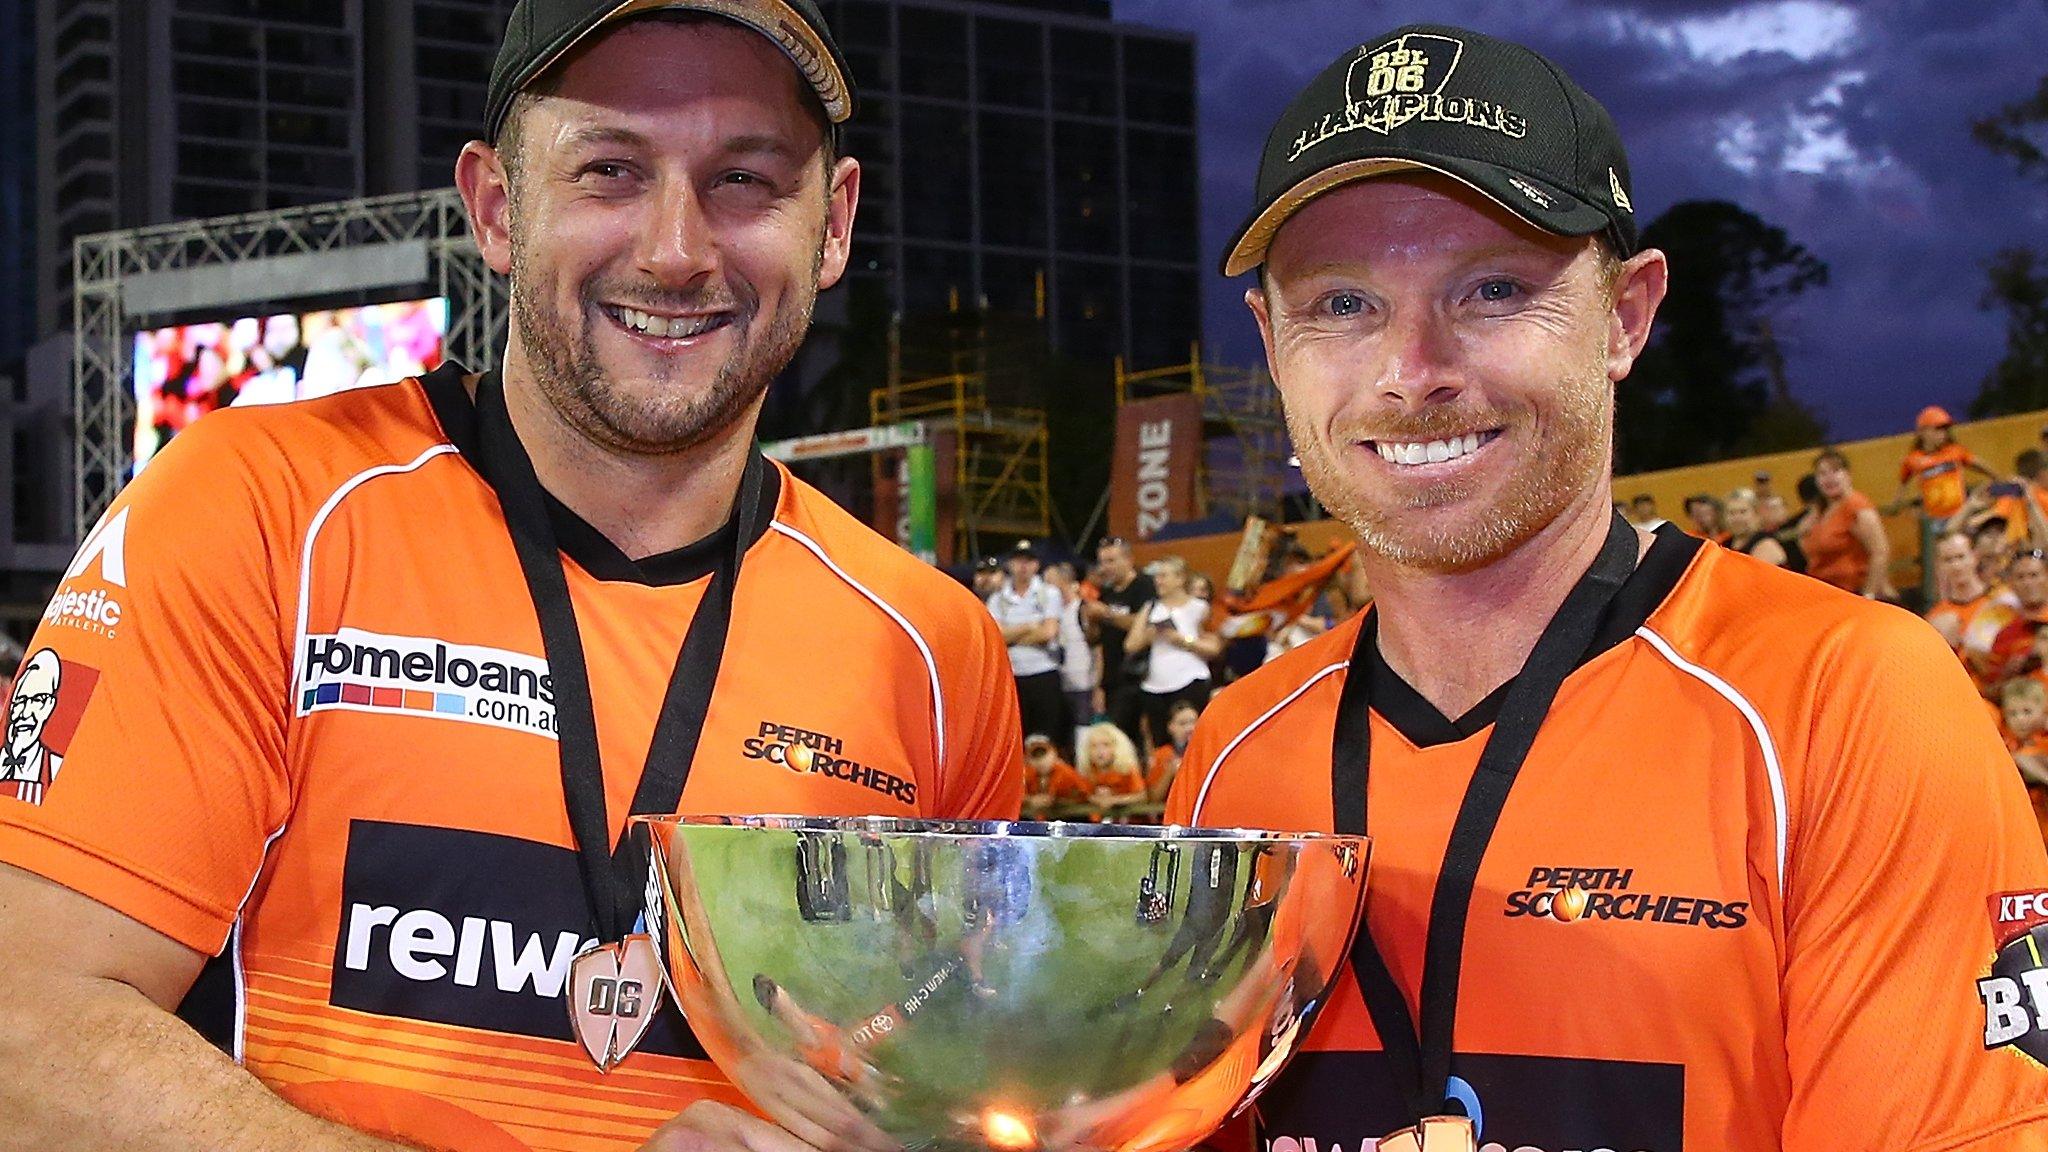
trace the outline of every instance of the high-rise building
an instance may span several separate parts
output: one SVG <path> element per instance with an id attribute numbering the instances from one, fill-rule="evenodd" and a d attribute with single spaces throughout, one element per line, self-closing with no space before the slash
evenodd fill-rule
<path id="1" fill-rule="evenodd" d="M 6 158 L 0 165 L 0 374 L 19 374 L 19 362 L 35 336 L 34 298 L 37 283 L 35 165 L 36 154 L 34 10 L 26 5 L 0 5 L 0 155 Z"/>
<path id="2" fill-rule="evenodd" d="M 881 281 L 898 309 L 910 313 L 973 307 L 1046 316 L 1054 344 L 1071 356 L 1102 357 L 1122 353 L 1139 364 L 1177 363 L 1200 333 L 1194 43 L 1187 35 L 1114 22 L 1107 1 L 827 0 L 823 4 L 861 92 L 861 109 L 848 130 L 847 150 L 863 162 L 862 204 L 855 232 L 854 276 Z"/>
<path id="3" fill-rule="evenodd" d="M 1044 314 L 1061 350 L 1088 357 L 1123 352 L 1144 363 L 1182 356 L 1199 323 L 1193 43 L 1187 35 L 1115 23 L 1105 0 L 824 0 L 864 98 L 846 147 L 865 164 L 855 275 L 881 283 L 897 311 L 955 307 Z M 71 239 L 84 232 L 442 186 L 481 119 L 485 84 L 511 0 L 37 0 L 38 185 L 40 333 L 69 324 Z"/>
<path id="4" fill-rule="evenodd" d="M 49 332 L 69 323 L 71 240 L 87 232 L 443 186 L 451 182 L 454 157 L 481 121 L 485 83 L 512 0 L 38 0 L 38 213 L 46 225 L 40 257 L 40 331 Z"/>

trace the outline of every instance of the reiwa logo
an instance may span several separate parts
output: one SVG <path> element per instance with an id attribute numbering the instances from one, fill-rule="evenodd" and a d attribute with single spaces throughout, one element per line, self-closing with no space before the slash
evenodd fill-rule
<path id="1" fill-rule="evenodd" d="M 125 589 L 125 531 L 130 509 L 124 507 L 110 518 L 103 519 L 86 539 L 65 574 L 65 581 L 46 609 L 42 619 L 48 624 L 74 628 L 101 636 L 114 637 L 125 613 L 121 600 L 111 589 Z M 73 588 L 73 582 L 81 579 L 97 565 L 99 587 Z"/>
<path id="2" fill-rule="evenodd" d="M 551 676 L 545 659 L 500 649 L 452 643 L 434 638 L 385 635 L 344 627 L 333 634 L 307 636 L 302 654 L 303 673 L 296 697 L 299 715 L 330 709 L 403 713 L 498 726 L 554 738 L 555 730 Z"/>
<path id="3" fill-rule="evenodd" d="M 1303 128 L 1292 145 L 1289 163 L 1325 140 L 1363 129 L 1385 136 L 1413 121 L 1462 124 L 1519 139 L 1527 134 L 1528 119 L 1499 104 L 1475 97 L 1445 95 L 1443 90 L 1457 69 L 1465 45 L 1453 38 L 1412 32 L 1374 47 L 1362 47 L 1347 71 L 1345 107 L 1325 114 Z"/>

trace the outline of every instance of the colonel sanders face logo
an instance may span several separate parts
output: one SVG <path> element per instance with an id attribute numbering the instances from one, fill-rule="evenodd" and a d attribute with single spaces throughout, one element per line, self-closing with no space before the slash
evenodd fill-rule
<path id="1" fill-rule="evenodd" d="M 64 670 L 54 650 L 45 647 L 30 656 L 19 669 L 7 710 L 4 748 L 0 748 L 0 796 L 9 794 L 32 803 L 40 803 L 43 791 L 54 780 L 63 758 L 45 742 L 46 729 L 56 709 Z"/>

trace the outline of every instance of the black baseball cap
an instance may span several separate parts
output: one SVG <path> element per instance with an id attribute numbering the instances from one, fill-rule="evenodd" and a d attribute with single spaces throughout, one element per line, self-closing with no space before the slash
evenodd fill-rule
<path id="1" fill-rule="evenodd" d="M 484 140 L 495 143 L 513 97 L 580 43 L 604 26 L 635 15 L 664 10 L 698 11 L 724 17 L 754 29 L 775 43 L 791 60 L 815 92 L 833 126 L 847 121 L 855 111 L 856 97 L 847 65 L 815 0 L 518 0 L 512 11 L 490 78 L 485 111 Z"/>
<path id="2" fill-rule="evenodd" d="M 1427 169 L 1472 187 L 1536 228 L 1565 237 L 1604 233 L 1624 259 L 1639 247 L 1628 164 L 1618 133 L 1606 110 L 1552 62 L 1523 46 L 1453 26 L 1412 23 L 1346 52 L 1314 79 L 1291 104 L 1268 136 L 1256 181 L 1255 208 L 1227 248 L 1222 271 L 1232 277 L 1263 264 L 1272 238 L 1288 218 L 1316 196 L 1348 183 L 1394 172 Z"/>
<path id="3" fill-rule="evenodd" d="M 1027 539 L 1019 539 L 1005 554 L 1005 559 L 1020 558 L 1035 561 L 1040 559 L 1037 550 L 1031 541 Z"/>

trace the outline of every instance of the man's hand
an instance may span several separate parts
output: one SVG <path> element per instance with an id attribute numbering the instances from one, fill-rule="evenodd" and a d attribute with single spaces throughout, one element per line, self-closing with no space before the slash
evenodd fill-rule
<path id="1" fill-rule="evenodd" d="M 807 1144 L 787 1131 L 740 1109 L 718 1102 L 706 1100 L 693 1104 L 657 1131 L 642 1148 L 642 1152 L 728 1152 L 741 1149 L 747 1152 L 820 1152 L 815 1146 Z"/>

